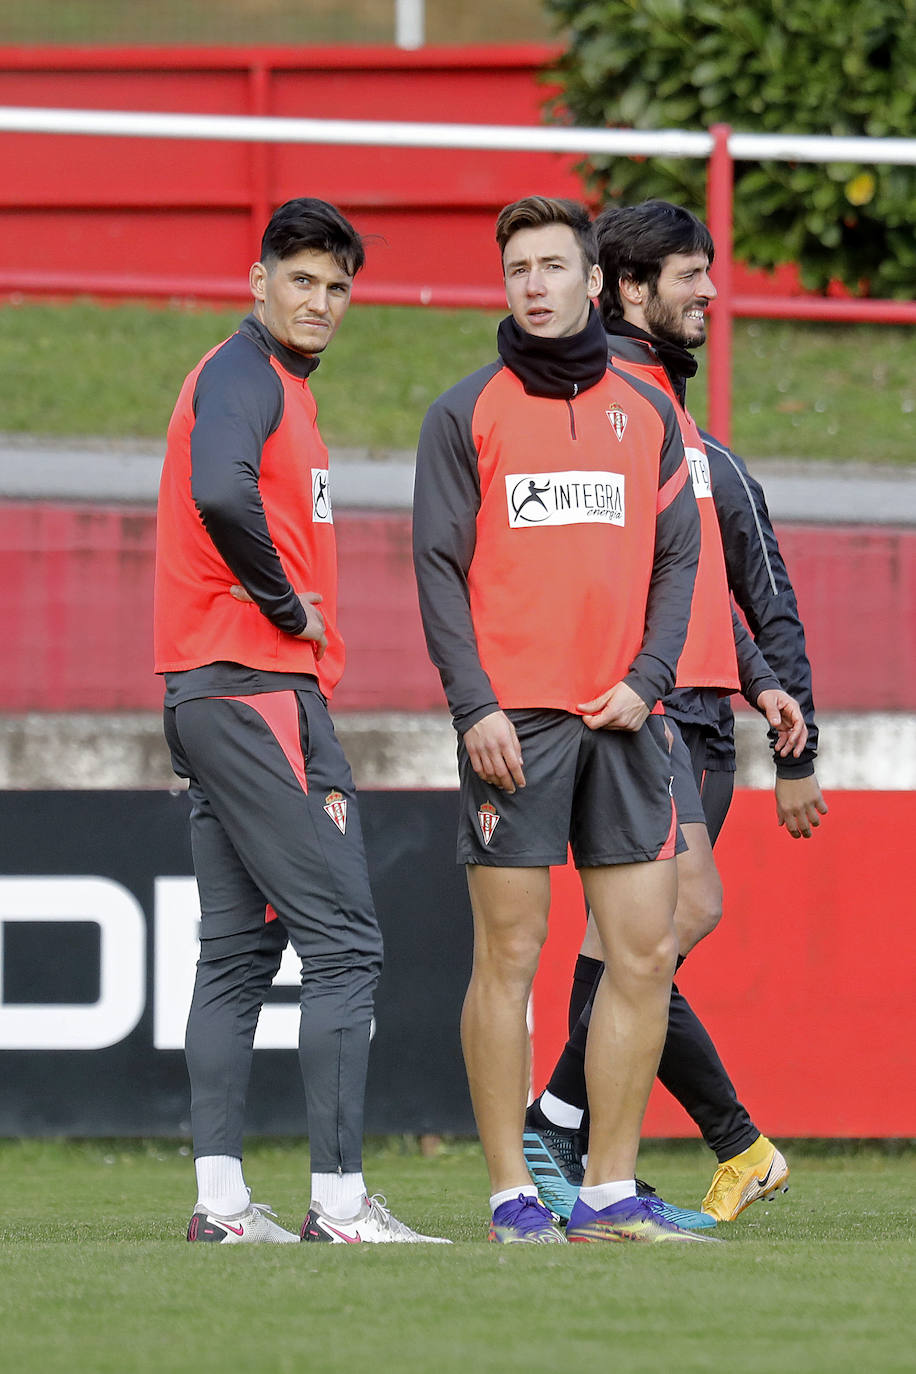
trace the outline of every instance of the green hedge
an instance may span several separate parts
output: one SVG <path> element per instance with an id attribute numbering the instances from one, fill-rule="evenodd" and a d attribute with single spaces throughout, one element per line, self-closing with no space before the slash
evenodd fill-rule
<path id="1" fill-rule="evenodd" d="M 739 131 L 916 137 L 916 0 L 636 0 L 544 0 L 548 13 L 568 38 L 568 48 L 557 73 L 564 92 L 553 113 L 581 126 L 700 130 L 722 121 Z M 871 296 L 911 297 L 916 291 L 916 167 L 740 162 L 735 167 L 735 253 L 741 260 L 766 269 L 791 260 L 799 264 L 805 286 L 822 290 L 833 278 Z M 702 213 L 705 205 L 705 164 L 697 160 L 595 158 L 586 165 L 590 184 L 602 198 L 631 203 L 653 195 L 683 203 Z"/>

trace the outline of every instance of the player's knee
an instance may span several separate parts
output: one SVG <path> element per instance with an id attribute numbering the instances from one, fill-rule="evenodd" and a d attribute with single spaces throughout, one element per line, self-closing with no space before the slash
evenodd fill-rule
<path id="1" fill-rule="evenodd" d="M 674 974 L 678 950 L 677 936 L 672 926 L 666 926 L 653 932 L 641 931 L 638 939 L 619 943 L 612 960 L 606 966 L 615 985 L 632 989 L 671 981 Z"/>
<path id="2" fill-rule="evenodd" d="M 497 982 L 519 986 L 530 986 L 536 972 L 541 950 L 546 932 L 526 924 L 517 924 L 508 928 L 502 927 L 496 931 L 490 930 L 476 942 L 474 959 L 475 971 Z"/>
<path id="3" fill-rule="evenodd" d="M 715 929 L 722 916 L 723 896 L 722 884 L 714 868 L 700 880 L 682 886 L 679 891 L 675 919 L 680 953 L 685 954 Z"/>

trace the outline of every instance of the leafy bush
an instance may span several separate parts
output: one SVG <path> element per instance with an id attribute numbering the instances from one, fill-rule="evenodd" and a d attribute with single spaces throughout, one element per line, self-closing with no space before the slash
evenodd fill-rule
<path id="1" fill-rule="evenodd" d="M 805 133 L 912 137 L 916 131 L 916 0 L 544 0 L 548 12 L 570 41 L 557 73 L 564 92 L 553 112 L 581 126 L 699 130 L 721 121 L 743 132 Z M 740 259 L 763 269 L 796 260 L 806 287 L 823 290 L 833 278 L 872 296 L 912 296 L 916 287 L 916 167 L 741 162 L 735 165 L 735 253 Z M 627 160 L 595 156 L 585 169 L 598 195 L 628 203 L 657 195 L 702 212 L 705 202 L 705 163 L 690 159 Z"/>

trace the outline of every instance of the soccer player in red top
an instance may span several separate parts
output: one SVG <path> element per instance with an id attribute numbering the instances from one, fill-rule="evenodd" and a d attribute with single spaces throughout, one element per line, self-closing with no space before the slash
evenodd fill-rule
<path id="1" fill-rule="evenodd" d="M 504 208 L 496 223 L 510 315 L 498 328 L 499 360 L 460 382 L 430 407 L 419 442 L 414 509 L 415 563 L 425 632 L 458 729 L 461 784 L 458 856 L 466 865 L 475 930 L 473 971 L 462 1014 L 462 1039 L 473 1105 L 490 1176 L 491 1240 L 504 1244 L 563 1241 L 531 1182 L 520 1146 L 530 1070 L 526 1010 L 551 903 L 548 866 L 564 863 L 569 843 L 604 943 L 615 951 L 595 1000 L 587 1073 L 593 1115 L 588 1172 L 566 1236 L 575 1241 L 696 1240 L 635 1196 L 634 1170 L 641 1121 L 662 1045 L 674 958 L 675 852 L 678 840 L 664 722 L 651 712 L 673 685 L 687 624 L 698 555 L 698 516 L 673 405 L 658 392 L 609 368 L 604 330 L 593 303 L 602 286 L 593 229 L 582 205 L 534 196 Z"/>
<path id="2" fill-rule="evenodd" d="M 250 270 L 253 309 L 231 337 L 208 354 L 186 379 L 170 423 L 158 508 L 154 622 L 156 671 L 165 674 L 165 731 L 176 773 L 189 779 L 192 848 L 201 904 L 201 949 L 186 1036 L 198 1196 L 187 1239 L 227 1244 L 301 1240 L 271 1219 L 270 1209 L 253 1203 L 241 1169 L 244 1110 L 254 1037 L 261 1006 L 289 940 L 302 962 L 299 1053 L 307 1103 L 311 1161 L 310 1200 L 300 1239 L 336 1243 L 425 1241 L 366 1193 L 362 1172 L 363 1106 L 375 985 L 382 962 L 382 942 L 372 901 L 352 776 L 333 730 L 327 704 L 344 666 L 344 647 L 336 625 L 337 564 L 327 456 L 308 379 L 347 312 L 353 279 L 365 261 L 361 237 L 333 205 L 301 197 L 278 208 L 264 231 L 260 259 Z"/>
<path id="3" fill-rule="evenodd" d="M 606 277 L 600 302 L 614 365 L 659 387 L 676 405 L 691 464 L 703 531 L 703 549 L 716 548 L 722 586 L 697 580 L 687 644 L 679 662 L 676 688 L 665 700 L 665 716 L 673 732 L 674 795 L 687 848 L 678 858 L 679 889 L 676 916 L 680 960 L 715 927 L 722 910 L 721 886 L 711 850 L 728 810 L 734 766 L 727 691 L 734 689 L 722 672 L 722 648 L 709 633 L 717 614 L 726 611 L 730 585 L 766 657 L 762 672 L 750 661 L 743 628 L 737 637 L 741 684 L 748 701 L 774 720 L 772 709 L 785 699 L 805 731 L 775 742 L 777 818 L 793 836 L 809 837 L 826 810 L 814 772 L 817 737 L 803 629 L 761 491 L 739 459 L 709 435 L 700 433 L 686 407 L 686 382 L 698 369 L 692 352 L 705 342 L 704 312 L 716 293 L 709 274 L 715 248 L 706 225 L 685 209 L 657 200 L 630 207 L 607 207 L 596 220 L 600 259 Z M 733 1219 L 752 1202 L 785 1187 L 789 1169 L 780 1151 L 760 1132 L 741 1103 L 710 1038 L 685 997 L 674 984 L 659 1078 L 696 1122 L 720 1164 L 700 1213 L 666 1207 L 681 1225 L 702 1227 Z M 557 1212 L 568 1216 L 580 1178 L 586 1092 L 583 1069 L 590 989 L 602 966 L 600 942 L 591 924 L 580 954 L 570 1006 L 571 1036 L 544 1092 L 528 1111 L 524 1149 L 533 1174 Z"/>

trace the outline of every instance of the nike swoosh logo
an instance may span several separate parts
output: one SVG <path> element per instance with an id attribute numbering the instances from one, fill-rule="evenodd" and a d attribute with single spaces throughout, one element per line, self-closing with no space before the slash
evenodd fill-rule
<path id="1" fill-rule="evenodd" d="M 244 1234 L 244 1226 L 234 1226 L 227 1222 L 224 1221 L 219 1223 L 223 1227 L 240 1237 Z"/>
<path id="2" fill-rule="evenodd" d="M 350 1236 L 338 1230 L 328 1223 L 325 1223 L 327 1229 L 335 1235 L 341 1240 L 348 1243 L 359 1243 L 362 1239 L 360 1235 Z"/>
<path id="3" fill-rule="evenodd" d="M 766 1187 L 775 1166 L 775 1157 L 771 1162 L 771 1163 L 766 1175 L 762 1179 L 758 1176 L 757 1180 L 758 1186 L 762 1188 Z"/>

